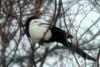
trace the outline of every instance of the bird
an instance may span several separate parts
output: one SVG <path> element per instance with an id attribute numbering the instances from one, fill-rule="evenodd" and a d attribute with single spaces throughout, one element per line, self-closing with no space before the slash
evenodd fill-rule
<path id="1" fill-rule="evenodd" d="M 28 19 L 26 21 L 25 26 L 24 24 L 25 28 L 25 32 L 28 37 L 31 38 L 32 42 L 37 43 L 39 43 L 39 45 L 43 45 L 45 43 L 50 43 L 54 42 L 61 43 L 66 49 L 70 49 L 71 51 L 76 53 L 83 57 L 84 59 L 93 60 L 91 61 L 96 61 L 96 59 L 89 55 L 81 49 L 78 47 L 77 47 L 69 41 L 66 39 L 71 38 L 73 38 L 73 36 L 60 28 L 57 27 L 53 25 L 48 24 L 47 21 L 44 20 L 39 18 L 38 16 L 32 16 L 28 17 Z"/>

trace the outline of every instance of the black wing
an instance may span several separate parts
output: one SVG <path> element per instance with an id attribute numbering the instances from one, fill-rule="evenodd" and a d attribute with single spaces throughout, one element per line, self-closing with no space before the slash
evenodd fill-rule
<path id="1" fill-rule="evenodd" d="M 73 36 L 68 33 L 67 33 L 63 30 L 57 27 L 53 26 L 50 27 L 50 28 L 52 35 L 52 37 L 46 42 L 52 42 L 57 41 L 55 42 L 60 42 L 64 39 L 62 38 L 73 38 Z"/>

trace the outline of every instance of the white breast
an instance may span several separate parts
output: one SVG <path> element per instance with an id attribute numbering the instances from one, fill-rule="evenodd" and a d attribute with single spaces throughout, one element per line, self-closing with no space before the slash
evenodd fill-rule
<path id="1" fill-rule="evenodd" d="M 36 43 L 38 43 L 41 39 L 41 37 L 42 39 L 44 35 L 48 28 L 48 25 L 38 25 L 45 22 L 45 21 L 39 19 L 39 21 L 37 18 L 36 20 L 32 20 L 30 23 L 29 28 L 29 33 L 33 42 Z M 51 31 L 49 29 L 44 38 L 44 40 L 49 40 L 51 37 Z"/>

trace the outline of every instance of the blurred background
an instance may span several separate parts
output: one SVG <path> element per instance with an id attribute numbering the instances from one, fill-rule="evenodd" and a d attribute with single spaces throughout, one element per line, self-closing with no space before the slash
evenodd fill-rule
<path id="1" fill-rule="evenodd" d="M 100 67 L 100 59 L 99 61 L 100 53 L 100 0 L 0 0 L 0 67 Z M 45 49 L 44 47 L 39 46 L 36 44 L 37 46 L 34 46 L 31 41 L 26 35 L 24 31 L 24 24 L 25 24 L 28 17 L 33 16 L 33 15 L 38 16 L 40 16 L 40 18 L 46 21 L 50 24 L 51 23 L 56 26 L 70 33 L 74 38 L 70 40 L 74 43 L 74 45 L 80 48 L 86 52 L 88 54 L 97 59 L 97 61 L 95 62 L 88 60 L 83 59 L 82 57 L 76 54 L 75 54 L 68 50 L 63 46 L 59 43 L 52 43 L 52 44 L 49 49 Z"/>

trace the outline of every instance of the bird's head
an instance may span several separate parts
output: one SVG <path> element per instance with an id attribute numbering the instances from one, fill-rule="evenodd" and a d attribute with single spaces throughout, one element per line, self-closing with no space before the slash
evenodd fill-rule
<path id="1" fill-rule="evenodd" d="M 39 17 L 37 16 L 33 16 L 29 17 L 26 21 L 26 24 L 31 22 L 31 21 L 35 19 L 39 19 Z"/>

